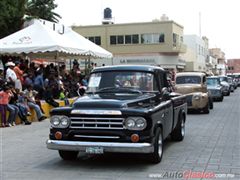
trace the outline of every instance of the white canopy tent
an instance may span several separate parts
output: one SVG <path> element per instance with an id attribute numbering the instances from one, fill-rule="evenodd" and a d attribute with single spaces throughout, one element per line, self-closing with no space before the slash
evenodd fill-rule
<path id="1" fill-rule="evenodd" d="M 34 53 L 56 53 L 74 55 L 82 55 L 87 52 L 87 51 L 80 47 L 76 47 L 78 46 L 73 42 L 67 38 L 62 36 L 59 34 L 53 31 L 46 26 L 38 22 L 37 22 L 32 25 L 25 28 L 0 40 L 0 54 L 19 54 L 23 53 L 27 54 Z"/>
<path id="2" fill-rule="evenodd" d="M 104 49 L 88 40 L 71 29 L 66 27 L 66 33 L 60 34 L 47 26 L 41 23 L 41 21 L 34 21 L 34 23 L 27 27 L 0 40 L 0 54 L 32 54 L 52 56 L 59 56 L 76 57 L 76 56 L 80 57 L 111 58 L 112 54 Z"/>

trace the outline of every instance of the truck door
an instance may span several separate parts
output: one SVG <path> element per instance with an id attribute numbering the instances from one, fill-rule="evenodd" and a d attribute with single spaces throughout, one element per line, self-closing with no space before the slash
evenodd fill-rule
<path id="1" fill-rule="evenodd" d="M 163 100 L 166 102 L 163 102 L 165 107 L 164 108 L 164 114 L 161 116 L 164 116 L 164 138 L 169 135 L 169 134 L 172 130 L 173 122 L 173 104 L 171 99 L 167 100 Z M 162 90 L 164 88 L 168 89 L 167 74 L 163 72 L 159 72 L 159 81 L 160 89 Z"/>

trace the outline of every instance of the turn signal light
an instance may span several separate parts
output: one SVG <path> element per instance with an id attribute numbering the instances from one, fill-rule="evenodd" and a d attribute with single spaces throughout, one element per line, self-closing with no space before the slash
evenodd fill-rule
<path id="1" fill-rule="evenodd" d="M 139 135 L 137 134 L 132 134 L 131 137 L 131 141 L 134 142 L 138 142 L 139 140 Z"/>
<path id="2" fill-rule="evenodd" d="M 62 133 L 58 131 L 55 133 L 55 138 L 59 140 L 60 139 L 62 139 Z"/>

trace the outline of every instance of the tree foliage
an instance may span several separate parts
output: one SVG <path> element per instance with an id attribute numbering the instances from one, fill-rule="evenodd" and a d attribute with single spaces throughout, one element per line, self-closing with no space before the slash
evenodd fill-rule
<path id="1" fill-rule="evenodd" d="M 31 18 L 39 18 L 55 22 L 58 22 L 58 18 L 62 17 L 53 11 L 57 6 L 58 5 L 54 4 L 54 0 L 0 0 L 0 39 L 17 31 L 20 30 L 23 24 L 23 19 L 24 15 L 28 15 Z"/>
<path id="2" fill-rule="evenodd" d="M 25 11 L 25 0 L 1 0 L 0 3 L 0 38 L 4 37 L 15 32 L 21 28 L 23 22 L 22 19 L 24 15 Z"/>
<path id="3" fill-rule="evenodd" d="M 30 16 L 30 17 L 39 18 L 47 20 L 54 22 L 58 22 L 58 18 L 61 18 L 61 16 L 54 12 L 53 11 L 57 6 L 58 5 L 54 4 L 54 0 L 28 0 L 26 4 L 26 14 Z"/>

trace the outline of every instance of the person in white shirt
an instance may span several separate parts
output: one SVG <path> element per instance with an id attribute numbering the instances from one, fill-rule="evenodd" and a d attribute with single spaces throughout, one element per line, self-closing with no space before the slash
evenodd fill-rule
<path id="1" fill-rule="evenodd" d="M 8 66 L 6 73 L 6 78 L 7 82 L 8 82 L 15 86 L 15 81 L 16 83 L 17 78 L 16 74 L 13 69 L 15 66 L 16 65 L 12 62 L 7 62 L 9 63 L 6 63 L 7 68 Z"/>

